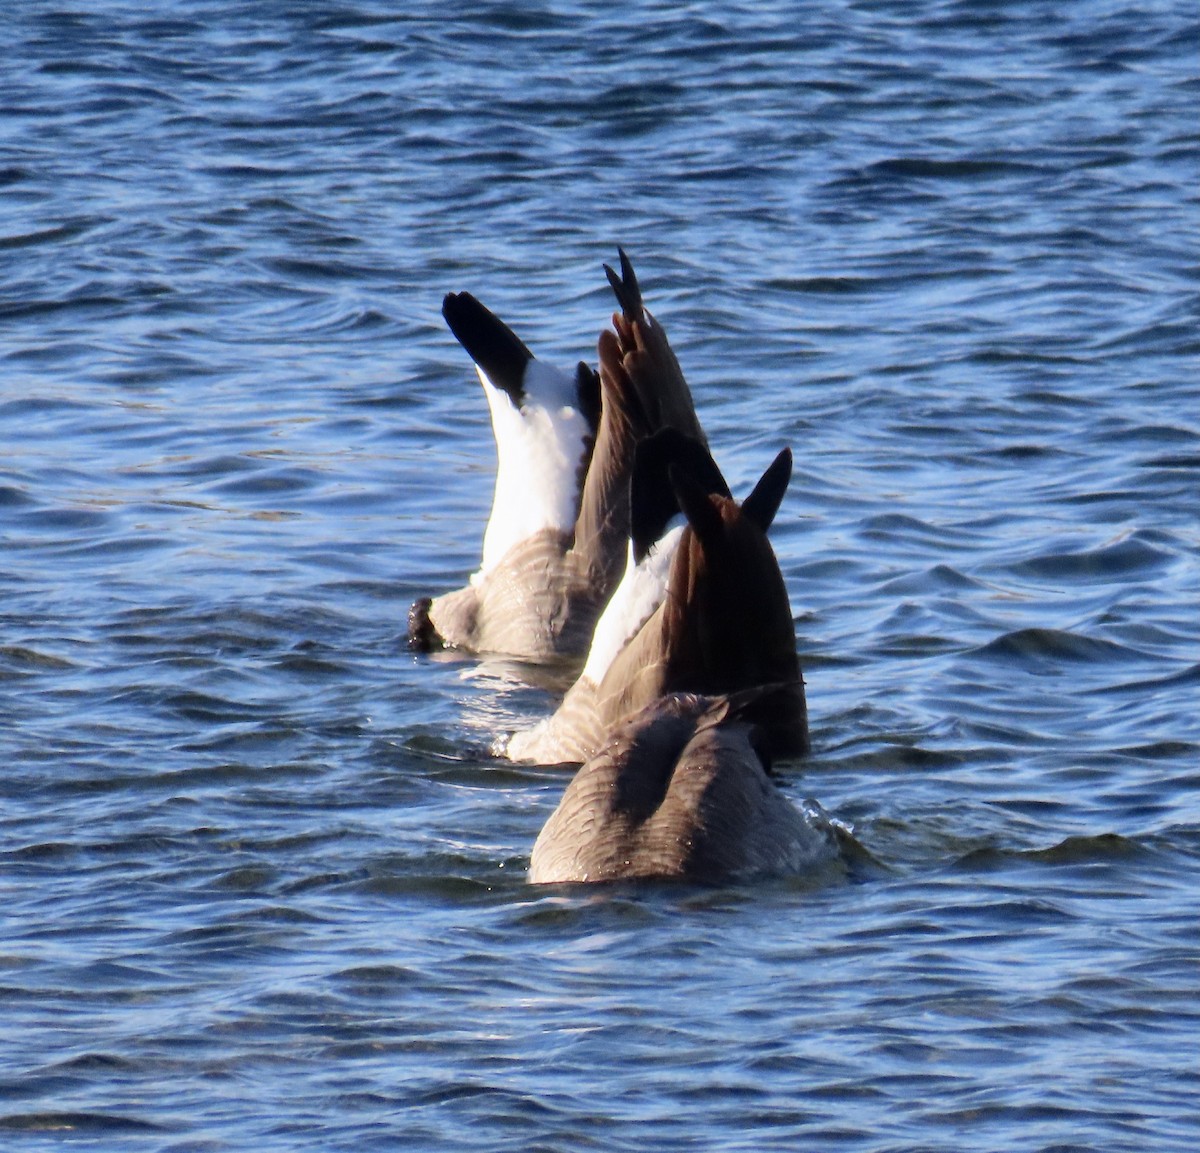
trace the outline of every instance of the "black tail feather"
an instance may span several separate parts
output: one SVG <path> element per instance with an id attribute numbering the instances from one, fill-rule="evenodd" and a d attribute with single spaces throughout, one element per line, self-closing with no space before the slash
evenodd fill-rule
<path id="1" fill-rule="evenodd" d="M 448 326 L 470 356 L 492 383 L 508 394 L 514 405 L 520 407 L 524 398 L 524 379 L 527 365 L 533 358 L 529 350 L 510 328 L 468 292 L 446 294 L 441 311 Z"/>
<path id="2" fill-rule="evenodd" d="M 763 532 L 767 532 L 779 508 L 791 477 L 792 467 L 792 454 L 790 448 L 784 447 L 764 473 L 742 505 L 742 512 L 758 525 Z"/>
<path id="3" fill-rule="evenodd" d="M 631 263 L 623 249 L 618 249 L 621 268 L 620 276 L 608 265 L 604 264 L 604 270 L 625 318 L 631 322 L 640 319 L 643 313 L 643 302 L 640 288 Z"/>
<path id="4" fill-rule="evenodd" d="M 670 426 L 639 442 L 636 449 L 630 489 L 630 526 L 635 562 L 640 561 L 661 536 L 670 520 L 682 510 L 673 479 L 675 470 L 693 481 L 701 491 L 729 497 L 730 491 L 713 458 L 701 443 Z"/>

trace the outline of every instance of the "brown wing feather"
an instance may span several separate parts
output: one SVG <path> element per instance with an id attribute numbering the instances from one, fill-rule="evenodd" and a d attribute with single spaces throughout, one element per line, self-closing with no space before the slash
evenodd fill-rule
<path id="1" fill-rule="evenodd" d="M 578 771 L 537 839 L 531 858 L 529 880 L 542 883 L 654 877 L 712 881 L 756 874 L 797 872 L 836 859 L 839 844 L 831 829 L 810 822 L 777 790 L 757 749 L 753 722 L 743 714 L 759 709 L 774 687 L 729 698 L 676 694 L 661 699 L 619 725 L 601 749 Z"/>
<path id="2" fill-rule="evenodd" d="M 627 541 L 630 529 L 630 482 L 637 443 L 649 434 L 650 428 L 639 398 L 627 377 L 600 372 L 600 414 L 596 438 L 582 487 L 579 514 L 575 524 L 574 547 L 583 569 L 603 592 L 604 601 L 619 580 L 624 569 Z"/>
<path id="3" fill-rule="evenodd" d="M 647 310 L 643 309 L 633 321 L 618 313 L 613 315 L 613 329 L 604 333 L 599 344 L 600 374 L 626 380 L 639 397 L 653 429 L 672 427 L 707 444 L 695 410 L 691 393 L 664 331 Z"/>

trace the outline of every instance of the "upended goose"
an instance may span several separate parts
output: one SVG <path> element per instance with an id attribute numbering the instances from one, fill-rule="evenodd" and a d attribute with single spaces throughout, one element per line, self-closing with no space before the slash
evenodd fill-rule
<path id="1" fill-rule="evenodd" d="M 784 448 L 739 507 L 704 446 L 669 429 L 639 444 L 632 486 L 632 536 L 626 574 L 598 623 L 585 667 L 555 713 L 534 727 L 499 741 L 495 751 L 514 760 L 547 764 L 584 762 L 598 754 L 618 725 L 664 696 L 680 692 L 719 696 L 771 684 L 770 708 L 759 709 L 758 723 L 764 745 L 776 757 L 804 755 L 809 747 L 805 694 L 788 594 L 767 533 L 786 490 L 792 467 L 790 450 Z"/>
<path id="2" fill-rule="evenodd" d="M 808 873 L 840 858 L 840 832 L 816 805 L 797 808 L 783 796 L 770 777 L 770 759 L 758 718 L 789 707 L 786 687 L 765 686 L 730 696 L 667 695 L 620 724 L 602 747 L 576 774 L 534 844 L 528 878 L 533 883 L 589 882 L 630 878 L 668 878 L 713 882 L 760 876 Z M 782 690 L 783 702 L 771 699 Z"/>
<path id="3" fill-rule="evenodd" d="M 582 362 L 572 375 L 537 360 L 513 331 L 469 293 L 448 294 L 443 301 L 443 317 L 474 362 L 489 405 L 498 458 L 494 499 L 485 535 L 481 565 L 466 587 L 441 596 L 416 600 L 409 614 L 409 644 L 423 650 L 447 646 L 538 661 L 586 653 L 595 624 L 623 571 L 629 527 L 629 486 L 636 443 L 667 426 L 704 441 L 689 390 L 662 328 L 645 308 L 632 264 L 621 250 L 619 277 L 607 264 L 604 268 L 621 309 L 599 339 L 599 375 Z"/>

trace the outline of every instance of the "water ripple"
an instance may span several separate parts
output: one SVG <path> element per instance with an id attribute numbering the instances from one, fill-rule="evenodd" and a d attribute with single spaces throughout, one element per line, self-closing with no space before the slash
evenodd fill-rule
<path id="1" fill-rule="evenodd" d="M 1177 3 L 1130 11 L 1091 1 L 1057 11 L 965 0 L 913 10 L 691 5 L 627 11 L 470 2 L 452 17 L 379 5 L 144 7 L 115 0 L 79 10 L 32 2 L 11 17 L 0 72 L 0 240 L 7 286 L 0 308 L 0 713 L 0 877 L 7 918 L 1 957 L 0 1129 L 31 1150 L 73 1140 L 150 1149 L 501 1148 L 1194 1148 L 1197 806 L 1196 265 L 1194 254 L 1194 13 Z M 494 459 L 482 393 L 437 312 L 445 290 L 475 291 L 549 361 L 589 360 L 612 305 L 598 268 L 623 243 L 688 375 L 718 460 L 740 493 L 785 442 L 796 452 L 795 480 L 772 532 L 796 615 L 816 752 L 780 768 L 783 789 L 851 825 L 862 856 L 838 876 L 702 889 L 670 885 L 534 893 L 525 883 L 529 847 L 562 790 L 562 772 L 496 764 L 490 739 L 545 712 L 567 673 L 406 652 L 403 620 L 413 597 L 459 585 L 476 564 Z"/>

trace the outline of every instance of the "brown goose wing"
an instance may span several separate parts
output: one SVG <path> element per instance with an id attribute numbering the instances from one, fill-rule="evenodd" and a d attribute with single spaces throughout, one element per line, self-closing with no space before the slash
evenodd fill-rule
<path id="1" fill-rule="evenodd" d="M 694 731 L 694 708 L 678 707 L 674 701 L 663 701 L 619 727 L 571 780 L 558 806 L 537 838 L 532 854 L 529 879 L 534 882 L 589 881 L 641 875 L 669 875 L 665 861 L 656 860 L 645 870 L 639 858 L 645 823 L 653 819 L 668 790 L 677 759 Z"/>
<path id="2" fill-rule="evenodd" d="M 640 399 L 653 431 L 670 426 L 706 444 L 705 437 L 696 415 L 691 393 L 662 327 L 645 307 L 638 282 L 631 263 L 623 250 L 619 250 L 621 272 L 619 276 L 610 266 L 605 266 L 606 274 L 622 309 L 613 315 L 613 330 L 602 333 L 599 343 L 600 374 L 627 380 Z"/>
<path id="3" fill-rule="evenodd" d="M 756 874 L 798 872 L 834 858 L 839 850 L 830 830 L 814 825 L 780 793 L 768 776 L 767 764 L 752 716 L 778 688 L 770 686 L 727 698 L 675 693 L 658 700 L 618 726 L 604 745 L 577 773 L 536 841 L 531 860 L 531 882 L 595 881 L 620 878 L 673 877 L 713 881 Z"/>
<path id="4" fill-rule="evenodd" d="M 630 483 L 637 444 L 652 431 L 637 391 L 627 376 L 601 372 L 600 377 L 600 411 L 595 441 L 581 489 L 579 513 L 576 522 L 573 548 L 579 559 L 582 571 L 587 572 L 605 600 L 623 573 L 630 525 Z"/>
<path id="5" fill-rule="evenodd" d="M 575 550 L 601 587 L 610 588 L 619 579 L 625 563 L 625 542 L 629 533 L 629 490 L 637 444 L 662 430 L 671 429 L 704 445 L 705 441 L 689 389 L 663 330 L 644 307 L 641 291 L 631 263 L 623 250 L 619 250 L 621 274 L 605 264 L 605 271 L 622 310 L 613 315 L 613 330 L 604 330 L 598 341 L 600 412 L 595 442 L 583 484 L 575 534 Z"/>

